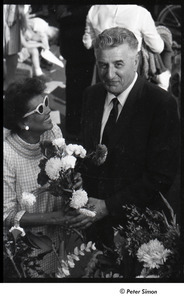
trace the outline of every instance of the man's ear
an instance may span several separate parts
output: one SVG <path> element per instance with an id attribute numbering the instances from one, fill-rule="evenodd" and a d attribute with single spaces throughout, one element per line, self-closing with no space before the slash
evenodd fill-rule
<path id="1" fill-rule="evenodd" d="M 135 57 L 135 71 L 137 71 L 137 67 L 138 69 L 140 55 L 139 52 L 138 52 Z"/>

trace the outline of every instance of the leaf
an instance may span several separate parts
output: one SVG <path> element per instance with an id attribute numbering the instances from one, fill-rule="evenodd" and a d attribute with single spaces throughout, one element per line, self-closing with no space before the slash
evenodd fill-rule
<path id="1" fill-rule="evenodd" d="M 78 247 L 75 247 L 74 249 L 74 253 L 77 257 L 79 255 L 79 251 Z"/>
<path id="2" fill-rule="evenodd" d="M 65 276 L 69 276 L 70 274 L 69 270 L 68 269 L 63 267 L 62 270 Z"/>
<path id="3" fill-rule="evenodd" d="M 15 243 L 16 243 L 18 236 L 20 236 L 22 232 L 19 230 L 15 228 L 15 229 L 11 231 L 13 232 L 11 232 L 13 236 Z"/>
<path id="4" fill-rule="evenodd" d="M 40 184 L 42 186 L 46 184 L 48 182 L 49 178 L 46 173 L 45 171 L 41 171 L 38 175 L 37 180 L 38 184 Z"/>
<path id="5" fill-rule="evenodd" d="M 112 278 L 112 272 L 111 272 L 107 274 L 104 276 L 107 278 Z"/>
<path id="6" fill-rule="evenodd" d="M 95 243 L 93 243 L 91 248 L 93 249 L 91 250 L 96 250 Z"/>
<path id="7" fill-rule="evenodd" d="M 84 243 L 82 243 L 80 247 L 80 249 L 81 251 L 85 250 L 86 247 Z"/>
<path id="8" fill-rule="evenodd" d="M 81 260 L 80 259 L 77 255 L 73 254 L 71 254 L 72 258 L 77 261 Z"/>
<path id="9" fill-rule="evenodd" d="M 48 236 L 44 235 L 40 236 L 40 235 L 33 234 L 33 233 L 29 231 L 26 235 L 29 241 L 32 245 L 35 248 L 43 250 L 44 252 L 48 252 L 52 251 L 53 247 L 52 249 L 52 241 Z"/>
<path id="10" fill-rule="evenodd" d="M 114 273 L 113 276 L 113 278 L 119 278 L 120 276 L 120 274 L 116 273 Z"/>
<path id="11" fill-rule="evenodd" d="M 56 153 L 57 152 L 54 146 L 51 141 L 47 140 L 44 141 L 40 143 L 41 150 L 44 156 L 48 158 L 46 159 L 48 159 L 54 156 Z"/>
<path id="12" fill-rule="evenodd" d="M 91 252 L 90 248 L 88 248 L 86 247 L 85 251 L 87 252 Z"/>
<path id="13" fill-rule="evenodd" d="M 92 241 L 89 241 L 87 244 L 87 248 L 91 248 L 92 245 Z"/>
<path id="14" fill-rule="evenodd" d="M 68 259 L 68 264 L 70 268 L 74 268 L 75 267 L 75 263 L 69 260 Z"/>

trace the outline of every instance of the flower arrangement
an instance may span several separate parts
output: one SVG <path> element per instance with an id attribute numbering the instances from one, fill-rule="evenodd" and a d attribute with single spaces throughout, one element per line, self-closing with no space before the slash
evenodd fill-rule
<path id="1" fill-rule="evenodd" d="M 89 263 L 86 269 L 86 274 L 84 277 L 96 278 L 94 277 L 105 278 L 120 278 L 126 276 L 124 266 L 124 262 L 126 263 L 129 258 L 131 259 L 134 265 L 134 278 L 172 278 L 176 279 L 180 277 L 183 271 L 182 269 L 183 264 L 181 260 L 180 253 L 182 245 L 179 226 L 176 221 L 176 216 L 172 208 L 166 199 L 160 193 L 162 199 L 169 211 L 171 217 L 169 221 L 164 212 L 154 211 L 147 208 L 143 211 L 140 210 L 134 205 L 129 206 L 127 205 L 123 207 L 126 213 L 128 220 L 126 227 L 119 226 L 114 229 L 114 237 L 115 249 L 105 248 L 103 252 L 95 256 L 95 264 L 93 258 L 90 260 L 94 263 Z"/>
<path id="2" fill-rule="evenodd" d="M 40 173 L 38 175 L 38 183 L 43 187 L 34 192 L 33 190 L 33 194 L 36 195 L 41 192 L 47 190 L 55 196 L 65 196 L 66 204 L 75 209 L 78 209 L 80 213 L 89 216 L 94 217 L 95 213 L 92 208 L 88 206 L 88 197 L 86 191 L 83 190 L 82 187 L 78 190 L 73 189 L 76 182 L 76 179 L 82 167 L 82 161 L 87 158 L 92 160 L 94 164 L 100 165 L 105 161 L 107 153 L 107 148 L 103 145 L 98 145 L 95 152 L 90 152 L 87 156 L 86 150 L 80 145 L 74 144 L 70 144 L 66 145 L 64 138 L 59 138 L 52 141 L 45 141 L 41 143 L 41 149 L 44 156 L 41 160 L 39 165 L 40 169 Z"/>

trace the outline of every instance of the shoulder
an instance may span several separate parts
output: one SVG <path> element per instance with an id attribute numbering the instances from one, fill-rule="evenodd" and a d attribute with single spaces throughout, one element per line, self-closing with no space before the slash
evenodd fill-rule
<path id="1" fill-rule="evenodd" d="M 162 107 L 164 109 L 168 108 L 174 111 L 177 110 L 177 104 L 175 100 L 170 93 L 161 88 L 160 87 L 141 78 L 139 78 L 138 85 L 139 88 L 140 86 L 139 93 L 140 91 L 140 96 L 143 100 L 143 102 L 148 102 L 150 106 L 150 108 L 156 107 L 159 109 Z"/>
<path id="2" fill-rule="evenodd" d="M 3 152 L 4 156 L 7 156 L 7 153 L 8 155 L 11 150 L 12 149 L 9 144 L 7 139 L 6 138 L 3 142 L 3 146 L 4 154 Z"/>
<path id="3" fill-rule="evenodd" d="M 149 15 L 150 16 L 151 16 L 150 12 L 144 7 L 139 5 L 136 5 L 136 8 L 138 12 L 145 16 Z"/>
<path id="4" fill-rule="evenodd" d="M 52 140 L 54 139 L 63 137 L 61 130 L 57 124 L 53 123 L 53 127 L 52 129 L 45 132 L 41 135 L 40 139 L 41 141 L 46 140 Z"/>
<path id="5" fill-rule="evenodd" d="M 155 95 L 158 95 L 160 99 L 161 98 L 167 98 L 171 96 L 169 93 L 155 84 L 150 82 L 144 78 L 140 76 L 139 75 L 135 85 L 140 92 L 144 94 L 150 94 L 150 97 L 155 97 Z"/>
<path id="6" fill-rule="evenodd" d="M 163 100 L 167 101 L 172 98 L 171 94 L 165 90 L 153 83 L 146 81 L 144 85 L 145 92 L 149 93 L 151 98 L 154 98 L 156 102 L 157 101 L 165 101 Z"/>
<path id="7" fill-rule="evenodd" d="M 15 163 L 17 159 L 16 159 L 18 155 L 15 151 L 10 145 L 7 138 L 3 142 L 3 164 L 5 169 L 6 167 L 7 166 L 13 170 L 15 167 Z"/>
<path id="8" fill-rule="evenodd" d="M 101 5 L 92 5 L 89 10 L 88 12 L 88 16 L 93 17 L 100 11 L 101 7 Z"/>

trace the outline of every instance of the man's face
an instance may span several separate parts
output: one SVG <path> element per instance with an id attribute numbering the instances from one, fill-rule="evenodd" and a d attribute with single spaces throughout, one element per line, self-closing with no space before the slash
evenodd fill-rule
<path id="1" fill-rule="evenodd" d="M 117 96 L 125 90 L 133 81 L 138 64 L 138 55 L 135 51 L 131 50 L 127 44 L 123 44 L 116 47 L 104 49 L 104 50 L 98 48 L 95 52 L 97 65 L 100 78 L 104 85 L 107 91 Z"/>

